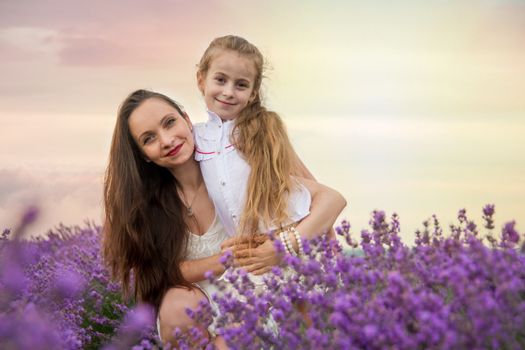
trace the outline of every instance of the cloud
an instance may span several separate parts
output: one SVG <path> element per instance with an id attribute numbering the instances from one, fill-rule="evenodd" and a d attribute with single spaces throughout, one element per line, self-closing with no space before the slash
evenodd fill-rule
<path id="1" fill-rule="evenodd" d="M 299 1 L 280 4 L 273 2 L 244 3 L 240 1 L 193 2 L 165 0 L 144 1 L 74 2 L 63 0 L 45 0 L 33 3 L 23 0 L 0 3 L 0 28 L 9 40 L 1 43 L 0 72 L 4 78 L 0 85 L 0 105 L 13 107 L 25 98 L 35 99 L 35 103 L 24 108 L 38 105 L 54 111 L 71 101 L 85 111 L 101 104 L 104 96 L 110 103 L 117 100 L 115 90 L 128 91 L 134 87 L 185 86 L 193 100 L 199 102 L 194 83 L 194 66 L 211 38 L 227 33 L 240 33 L 259 45 L 276 67 L 270 92 L 277 96 L 274 100 L 280 102 L 279 110 L 300 115 L 311 111 L 333 114 L 353 113 L 382 114 L 393 111 L 415 116 L 432 111 L 437 115 L 476 117 L 480 114 L 521 115 L 523 108 L 524 61 L 523 32 L 525 11 L 516 1 L 487 1 L 474 4 L 470 1 L 417 3 L 411 2 L 372 4 L 368 2 L 338 2 L 327 5 L 305 4 L 298 11 Z M 31 60 L 31 65 L 14 64 L 24 55 Z M 99 101 L 87 104 L 83 97 L 86 93 Z M 21 95 L 20 99 L 3 99 L 3 95 Z M 289 17 L 292 10 L 295 16 L 292 26 Z M 56 101 L 63 93 L 66 101 Z"/>
<path id="2" fill-rule="evenodd" d="M 97 0 L 89 2 L 73 2 L 65 0 L 48 0 L 32 2 L 22 0 L 17 2 L 7 2 L 0 4 L 0 34 L 11 38 L 14 45 L 3 47 L 11 56 L 15 55 L 17 46 L 29 36 L 12 34 L 28 28 L 35 32 L 52 32 L 53 36 L 41 37 L 39 41 L 33 41 L 34 46 L 54 45 L 48 52 L 55 55 L 63 65 L 80 66 L 100 66 L 153 64 L 166 63 L 173 59 L 173 52 L 184 53 L 189 47 L 194 47 L 196 42 L 188 35 L 190 31 L 193 36 L 203 33 L 203 27 L 196 24 L 195 17 L 213 27 L 219 20 L 216 15 L 220 13 L 222 6 L 219 1 L 214 9 L 213 2 L 207 3 L 163 0 L 149 1 L 114 1 L 109 2 Z"/>
<path id="3" fill-rule="evenodd" d="M 0 60 L 5 63 L 22 62 L 29 63 L 42 61 L 50 58 L 59 49 L 55 44 L 57 43 L 52 38 L 57 35 L 54 31 L 41 28 L 29 27 L 13 27 L 0 30 Z"/>
<path id="4" fill-rule="evenodd" d="M 98 25 L 104 25 L 107 29 L 126 22 L 131 25 L 140 18 L 157 18 L 166 20 L 178 16 L 183 17 L 207 5 L 177 0 L 158 0 L 146 1 L 136 0 L 114 1 L 93 0 L 88 2 L 82 2 L 63 0 L 44 0 L 36 2 L 29 0 L 21 0 L 17 1 L 4 1 L 0 3 L 0 27 L 32 26 L 46 28 L 60 29 L 88 27 L 93 28 Z"/>
<path id="5" fill-rule="evenodd" d="M 62 222 L 67 225 L 80 225 L 87 219 L 100 223 L 102 210 L 102 174 L 95 172 L 58 171 L 33 167 L 21 167 L 12 169 L 0 169 L 0 229 L 11 227 L 17 224 L 21 214 L 28 205 L 37 205 L 41 211 L 40 219 L 30 228 L 29 237 L 44 234 L 50 229 Z"/>
<path id="6" fill-rule="evenodd" d="M 48 114 L 44 113 L 24 114 L 0 112 L 0 120 L 2 120 L 2 138 L 9 149 L 0 149 L 0 163 L 3 167 L 23 165 L 47 166 L 53 168 L 69 168 L 73 166 L 79 169 L 103 169 L 108 155 L 115 118 L 112 114 L 108 116 L 88 114 Z"/>
<path id="7" fill-rule="evenodd" d="M 9 62 L 19 62 L 31 56 L 31 52 L 27 50 L 14 45 L 3 37 L 0 36 L 0 54 L 2 62 L 6 63 Z"/>
<path id="8" fill-rule="evenodd" d="M 129 45 L 125 45 L 109 38 L 89 36 L 77 36 L 63 35 L 60 40 L 64 47 L 59 54 L 61 61 L 66 65 L 92 65 L 96 66 L 129 64 L 131 62 L 139 63 L 144 60 L 137 59 L 138 54 Z"/>

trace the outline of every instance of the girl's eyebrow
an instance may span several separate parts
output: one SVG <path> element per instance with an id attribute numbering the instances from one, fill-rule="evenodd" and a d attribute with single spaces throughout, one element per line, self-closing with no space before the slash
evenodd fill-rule
<path id="1" fill-rule="evenodd" d="M 229 75 L 221 71 L 215 71 L 214 74 L 217 75 L 225 76 L 226 77 L 230 77 Z M 242 81 L 240 80 L 248 82 L 252 81 L 249 79 L 251 78 L 246 77 L 240 77 L 242 78 L 238 78 L 237 81 Z"/>

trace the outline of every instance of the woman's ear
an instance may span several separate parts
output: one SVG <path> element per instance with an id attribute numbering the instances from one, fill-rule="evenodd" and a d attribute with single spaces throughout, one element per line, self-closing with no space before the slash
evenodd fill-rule
<path id="1" fill-rule="evenodd" d="M 182 116 L 186 121 L 190 129 L 191 132 L 193 129 L 193 125 L 188 115 L 184 110 L 182 113 Z"/>

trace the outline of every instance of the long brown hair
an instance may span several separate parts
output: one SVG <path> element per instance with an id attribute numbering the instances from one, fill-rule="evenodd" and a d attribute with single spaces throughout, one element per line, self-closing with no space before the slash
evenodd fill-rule
<path id="1" fill-rule="evenodd" d="M 127 297 L 133 289 L 135 299 L 152 304 L 157 310 L 166 291 L 172 286 L 192 286 L 184 278 L 179 268 L 179 264 L 184 257 L 187 245 L 188 229 L 183 217 L 183 206 L 176 189 L 177 181 L 169 171 L 151 162 L 146 162 L 129 129 L 128 120 L 133 111 L 149 98 L 161 99 L 173 107 L 184 117 L 184 112 L 173 100 L 164 95 L 146 90 L 137 90 L 129 95 L 120 106 L 113 135 L 108 165 L 104 182 L 104 199 L 106 220 L 104 228 L 103 255 L 114 277 L 120 281 Z"/>
<path id="2" fill-rule="evenodd" d="M 251 232 L 258 229 L 260 220 L 267 227 L 273 225 L 278 226 L 285 222 L 289 216 L 287 212 L 289 194 L 295 184 L 290 176 L 294 171 L 293 150 L 283 122 L 278 114 L 265 108 L 262 103 L 261 88 L 264 66 L 264 58 L 256 46 L 238 36 L 230 35 L 214 39 L 204 53 L 198 65 L 198 77 L 205 78 L 212 61 L 221 51 L 227 50 L 235 52 L 252 60 L 256 70 L 253 91 L 253 98 L 236 119 L 233 133 L 235 137 L 232 141 L 238 150 L 243 154 L 251 168 L 248 184 L 246 201 L 240 224 L 240 233 Z"/>

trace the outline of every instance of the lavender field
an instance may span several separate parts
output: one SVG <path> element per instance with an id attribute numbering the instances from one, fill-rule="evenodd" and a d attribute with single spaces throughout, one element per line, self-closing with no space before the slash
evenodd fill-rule
<path id="1" fill-rule="evenodd" d="M 415 242 L 405 243 L 399 239 L 400 225 L 397 215 L 387 217 L 383 211 L 373 211 L 368 229 L 356 234 L 351 232 L 350 223 L 343 221 L 337 231 L 345 245 L 323 240 L 304 242 L 307 258 L 286 257 L 283 266 L 275 268 L 263 287 L 256 288 L 243 270 L 229 269 L 224 280 L 215 281 L 222 292 L 214 297 L 221 310 L 216 325 L 232 349 L 525 349 L 525 238 L 516 231 L 514 221 L 496 229 L 493 224 L 494 206 L 488 204 L 483 210 L 483 223 L 478 225 L 470 220 L 464 210 L 459 211 L 457 224 L 443 229 L 436 217 L 424 222 Z M 100 255 L 101 227 L 91 224 L 75 227 L 57 227 L 44 238 L 22 239 L 23 233 L 38 215 L 37 209 L 29 209 L 18 227 L 4 230 L 0 243 L 0 349 L 162 349 L 154 328 L 154 312 L 146 305 L 139 305 L 123 299 L 119 286 L 111 281 Z M 213 348 L 195 328 L 187 332 L 177 332 L 179 348 Z M 203 304 L 200 310 L 188 311 L 192 316 L 204 322 L 211 322 L 210 308 Z M 231 264 L 229 257 L 224 256 L 224 264 Z"/>

